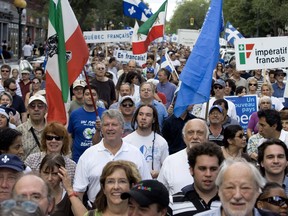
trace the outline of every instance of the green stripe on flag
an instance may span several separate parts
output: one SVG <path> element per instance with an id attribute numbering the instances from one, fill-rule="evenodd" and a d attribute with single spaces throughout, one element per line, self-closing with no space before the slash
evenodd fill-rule
<path id="1" fill-rule="evenodd" d="M 164 12 L 165 12 L 166 4 L 167 4 L 167 0 L 161 5 L 161 6 L 156 13 L 153 14 L 147 21 L 142 24 L 138 30 L 138 33 L 145 34 L 143 35 L 148 35 L 149 32 L 151 27 L 154 25 L 155 21 L 157 21 L 159 13 Z"/>
<path id="2" fill-rule="evenodd" d="M 246 64 L 246 61 L 245 54 L 246 53 L 243 52 L 239 53 L 240 60 L 240 64 Z"/>
<path id="3" fill-rule="evenodd" d="M 66 103 L 68 99 L 69 91 L 68 74 L 66 58 L 66 49 L 65 44 L 64 29 L 62 11 L 61 0 L 59 0 L 57 6 L 56 12 L 54 17 L 56 26 L 55 24 L 55 30 L 58 36 L 58 64 L 60 81 L 62 96 L 64 103 Z"/>

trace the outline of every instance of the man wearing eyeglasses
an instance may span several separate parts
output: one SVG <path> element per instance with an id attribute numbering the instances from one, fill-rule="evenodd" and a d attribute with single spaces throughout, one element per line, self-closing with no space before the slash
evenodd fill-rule
<path id="1" fill-rule="evenodd" d="M 283 98 L 284 94 L 285 87 L 285 83 L 283 82 L 285 77 L 286 77 L 286 73 L 281 69 L 277 69 L 275 72 L 275 75 L 276 83 L 272 84 L 272 87 L 274 91 L 272 96 L 279 98 Z"/>
<path id="2" fill-rule="evenodd" d="M 29 119 L 25 122 L 19 125 L 16 129 L 22 132 L 22 140 L 24 151 L 24 160 L 31 154 L 33 153 L 40 152 L 40 142 L 42 133 L 46 124 L 45 116 L 47 112 L 47 103 L 45 97 L 41 95 L 37 94 L 36 94 L 29 98 L 27 110 L 29 114 Z"/>
<path id="3" fill-rule="evenodd" d="M 19 178 L 15 185 L 13 189 L 13 197 L 15 198 L 20 197 L 24 200 L 29 200 L 34 202 L 38 204 L 39 207 L 44 215 L 45 216 L 47 216 L 51 214 L 54 208 L 55 204 L 55 199 L 53 195 L 51 190 L 46 182 L 38 176 L 34 174 L 28 174 Z"/>
<path id="4" fill-rule="evenodd" d="M 11 67 L 9 65 L 5 64 L 1 66 L 1 73 L 0 88 L 0 93 L 5 90 L 4 87 L 4 81 L 8 79 L 10 76 L 11 71 Z M 16 93 L 16 94 L 20 96 L 21 98 L 22 96 L 22 95 L 20 87 L 18 83 L 16 83 L 16 88 L 17 86 Z"/>
<path id="5" fill-rule="evenodd" d="M 209 105 L 208 110 L 210 109 L 215 100 L 220 99 L 224 99 L 224 89 L 226 85 L 224 80 L 220 79 L 218 79 L 214 82 L 213 86 L 213 90 L 215 94 L 216 95 L 209 100 Z M 237 119 L 236 108 L 234 103 L 228 100 L 226 100 L 228 103 L 228 110 L 227 115 L 234 119 Z M 203 103 L 202 106 L 200 117 L 203 118 L 205 118 L 206 114 L 206 109 L 207 103 Z"/>
<path id="6" fill-rule="evenodd" d="M 271 139 L 269 140 L 268 140 L 263 143 L 258 148 L 258 162 L 260 166 L 260 171 L 261 173 L 265 178 L 268 182 L 275 182 L 283 186 L 285 190 L 286 195 L 288 195 L 288 177 L 286 176 L 287 172 L 286 170 L 287 164 L 288 155 L 288 151 L 287 147 L 285 143 L 278 139 Z"/>

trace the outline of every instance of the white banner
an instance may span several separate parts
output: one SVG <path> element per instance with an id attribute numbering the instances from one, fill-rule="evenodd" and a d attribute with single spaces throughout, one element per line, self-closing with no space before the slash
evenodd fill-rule
<path id="1" fill-rule="evenodd" d="M 129 29 L 131 30 L 118 30 L 100 31 L 84 31 L 83 33 L 86 43 L 97 43 L 116 42 L 131 42 L 131 38 L 133 33 L 133 29 Z"/>
<path id="2" fill-rule="evenodd" d="M 115 58 L 119 61 L 123 61 L 128 62 L 130 60 L 134 59 L 139 66 L 141 66 L 146 63 L 147 57 L 147 53 L 138 55 L 134 55 L 132 52 L 132 51 L 121 50 L 117 50 L 116 53 L 116 54 Z"/>
<path id="3" fill-rule="evenodd" d="M 237 70 L 245 70 L 264 69 L 286 67 L 288 67 L 288 37 L 268 37 L 264 38 L 247 38 L 237 39 L 235 42 L 235 52 L 236 64 Z"/>

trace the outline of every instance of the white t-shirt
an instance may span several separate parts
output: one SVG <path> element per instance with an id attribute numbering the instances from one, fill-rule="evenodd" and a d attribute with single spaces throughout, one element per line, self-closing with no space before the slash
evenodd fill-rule
<path id="1" fill-rule="evenodd" d="M 75 173 L 73 189 L 77 192 L 85 192 L 87 187 L 89 188 L 87 193 L 90 201 L 93 203 L 97 194 L 100 190 L 100 178 L 103 169 L 106 164 L 111 161 L 121 160 L 125 160 L 130 161 L 135 163 L 143 180 L 147 179 L 151 179 L 150 171 L 144 158 L 141 152 L 135 147 L 127 143 L 123 142 L 121 147 L 114 156 L 109 150 L 105 148 L 102 140 L 102 141 L 96 145 L 92 146 L 85 151 L 81 156 L 77 164 Z"/>
<path id="2" fill-rule="evenodd" d="M 186 148 L 174 154 L 170 155 L 165 159 L 159 174 L 157 180 L 161 182 L 165 185 L 168 190 L 170 195 L 172 195 L 176 193 L 181 191 L 182 188 L 194 182 L 194 180 L 189 170 L 188 157 Z"/>
<path id="3" fill-rule="evenodd" d="M 30 56 L 32 56 L 33 47 L 31 45 L 27 44 L 25 44 L 22 49 L 23 50 L 23 54 L 25 57 Z"/>
<path id="4" fill-rule="evenodd" d="M 142 152 L 150 170 L 154 170 L 159 171 L 165 159 L 169 154 L 167 141 L 161 136 L 155 132 L 154 150 L 153 147 L 154 132 L 153 132 L 148 136 L 142 136 L 137 133 L 137 131 L 134 131 L 134 132 L 126 136 L 123 140 L 128 143 L 135 146 L 136 147 Z M 152 160 L 153 162 L 153 169 L 152 166 Z"/>

